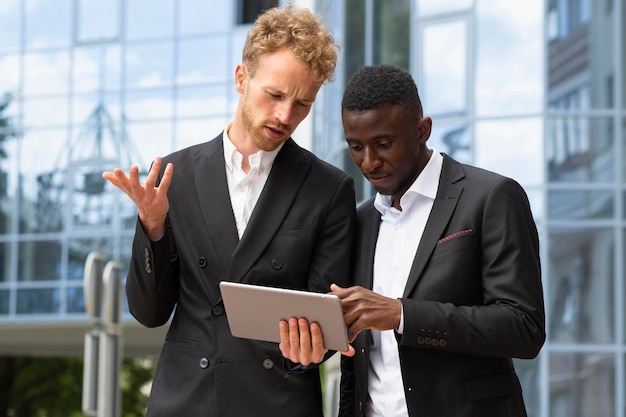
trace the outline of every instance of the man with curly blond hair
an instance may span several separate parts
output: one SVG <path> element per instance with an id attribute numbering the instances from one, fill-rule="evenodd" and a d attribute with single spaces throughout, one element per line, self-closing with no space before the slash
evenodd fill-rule
<path id="1" fill-rule="evenodd" d="M 309 113 L 321 85 L 333 79 L 338 49 L 331 34 L 318 17 L 307 10 L 288 6 L 268 10 L 259 17 L 250 31 L 244 48 L 242 63 L 235 67 L 235 87 L 240 96 L 235 117 L 215 139 L 155 159 L 144 184 L 140 183 L 137 165 L 130 168 L 128 177 L 119 167 L 102 175 L 126 193 L 138 207 L 138 218 L 126 288 L 130 312 L 143 326 L 156 327 L 171 322 L 157 366 L 147 412 L 147 416 L 290 416 L 319 417 L 323 416 L 318 364 L 333 353 L 311 346 L 309 338 L 294 346 L 236 338 L 231 335 L 218 284 L 223 280 L 328 293 L 332 282 L 347 286 L 355 210 L 353 179 L 297 145 L 290 135 Z M 308 323 L 294 319 L 280 324 L 283 333 L 296 330 L 301 323 L 308 330 Z M 311 335 L 320 334 L 319 326 L 311 324 Z"/>

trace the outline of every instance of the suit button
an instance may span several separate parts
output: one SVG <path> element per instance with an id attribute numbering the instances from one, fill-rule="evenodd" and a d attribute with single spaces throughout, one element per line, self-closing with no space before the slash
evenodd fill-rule
<path id="1" fill-rule="evenodd" d="M 270 359 L 265 359 L 263 362 L 263 367 L 267 370 L 269 370 L 273 368 L 274 366 L 274 362 Z"/>
<path id="2" fill-rule="evenodd" d="M 207 261 L 205 257 L 200 257 L 198 262 L 200 267 L 203 268 L 205 268 L 207 265 Z"/>
<path id="3" fill-rule="evenodd" d="M 444 339 L 440 339 L 439 344 L 442 348 L 443 347 L 447 346 L 447 341 Z"/>
<path id="4" fill-rule="evenodd" d="M 439 342 L 440 343 L 438 339 L 432 339 L 432 346 L 435 347 L 439 346 Z"/>
<path id="5" fill-rule="evenodd" d="M 199 364 L 202 369 L 206 369 L 209 365 L 209 363 L 208 359 L 203 357 L 202 359 L 201 357 Z"/>
<path id="6" fill-rule="evenodd" d="M 222 301 L 221 301 L 212 307 L 211 311 L 214 316 L 219 316 L 223 314 L 224 312 Z"/>
<path id="7" fill-rule="evenodd" d="M 424 340 L 424 344 L 427 345 L 431 345 L 432 343 L 432 339 L 429 337 L 425 337 Z"/>
<path id="8" fill-rule="evenodd" d="M 276 270 L 277 270 L 281 269 L 283 265 L 281 261 L 277 259 L 272 259 L 271 264 L 272 268 Z"/>
<path id="9" fill-rule="evenodd" d="M 418 336 L 417 339 L 417 343 L 420 344 L 424 344 L 424 337 L 422 336 Z"/>

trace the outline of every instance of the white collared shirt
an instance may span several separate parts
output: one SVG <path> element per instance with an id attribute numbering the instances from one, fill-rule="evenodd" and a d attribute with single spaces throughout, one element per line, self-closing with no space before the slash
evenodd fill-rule
<path id="1" fill-rule="evenodd" d="M 374 206 L 381 214 L 381 221 L 374 259 L 373 291 L 391 298 L 402 298 L 412 264 L 424 229 L 432 208 L 437 191 L 443 162 L 443 157 L 436 149 L 432 149 L 432 154 L 425 168 L 400 200 L 401 211 L 391 206 L 391 196 L 377 194 L 374 201 Z M 366 417 L 408 417 L 408 413 L 399 359 L 398 346 L 393 329 L 386 331 L 372 331 L 373 342 L 370 354 L 370 365 L 368 383 L 369 397 L 366 406 Z M 402 334 L 404 326 L 403 314 L 397 332 Z"/>
<path id="2" fill-rule="evenodd" d="M 228 134 L 229 123 L 224 131 L 223 138 L 224 157 L 226 168 L 226 174 L 230 199 L 236 223 L 239 238 L 241 239 L 246 228 L 251 215 L 267 180 L 274 161 L 283 144 L 282 144 L 274 150 L 269 152 L 261 150 L 249 156 L 250 171 L 246 174 L 242 168 L 243 156 L 236 148 Z"/>

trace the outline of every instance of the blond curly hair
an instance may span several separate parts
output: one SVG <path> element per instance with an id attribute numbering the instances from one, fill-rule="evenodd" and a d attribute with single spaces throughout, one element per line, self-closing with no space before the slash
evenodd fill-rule
<path id="1" fill-rule="evenodd" d="M 284 8 L 275 7 L 268 10 L 258 17 L 248 34 L 243 50 L 243 63 L 247 66 L 250 76 L 254 75 L 261 55 L 286 49 L 290 51 L 308 67 L 313 77 L 320 85 L 334 80 L 334 74 L 339 48 L 329 30 L 318 17 L 306 9 L 298 9 L 288 3 Z"/>

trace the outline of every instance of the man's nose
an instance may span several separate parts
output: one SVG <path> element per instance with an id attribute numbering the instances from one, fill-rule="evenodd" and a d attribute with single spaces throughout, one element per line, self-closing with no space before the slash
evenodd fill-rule
<path id="1" fill-rule="evenodd" d="M 283 125 L 287 125 L 291 123 L 293 110 L 293 106 L 290 103 L 284 102 L 278 105 L 275 114 L 276 119 Z"/>
<path id="2" fill-rule="evenodd" d="M 380 166 L 380 159 L 377 154 L 368 148 L 365 148 L 361 165 L 361 170 L 365 172 L 371 172 Z"/>

